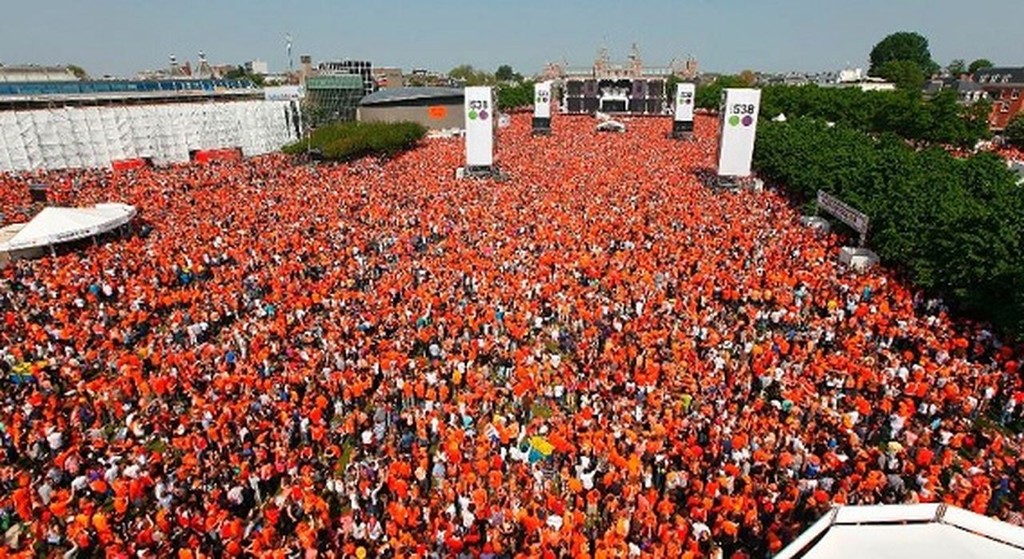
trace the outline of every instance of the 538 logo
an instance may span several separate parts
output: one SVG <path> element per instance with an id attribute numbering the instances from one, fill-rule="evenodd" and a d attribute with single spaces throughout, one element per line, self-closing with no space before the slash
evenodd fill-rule
<path id="1" fill-rule="evenodd" d="M 473 100 L 468 103 L 469 111 L 467 115 L 470 120 L 479 120 L 483 121 L 489 119 L 489 101 L 485 100 Z"/>
<path id="2" fill-rule="evenodd" d="M 729 107 L 729 114 L 731 115 L 728 120 L 729 125 L 735 127 L 742 124 L 745 127 L 750 127 L 754 122 L 754 118 L 753 116 L 756 111 L 756 106 L 753 104 L 734 104 Z"/>

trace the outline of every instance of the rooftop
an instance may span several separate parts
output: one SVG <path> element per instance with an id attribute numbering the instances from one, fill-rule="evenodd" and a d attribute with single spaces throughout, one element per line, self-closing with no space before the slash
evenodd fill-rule
<path id="1" fill-rule="evenodd" d="M 122 80 L 68 81 L 0 82 L 0 104 L 51 102 L 79 102 L 114 101 L 173 98 L 251 95 L 260 91 L 248 80 L 194 79 L 168 79 L 135 81 Z"/>
<path id="2" fill-rule="evenodd" d="M 1024 83 L 1024 67 L 993 67 L 978 70 L 975 74 L 975 80 L 983 86 L 988 85 L 1015 84 L 1020 84 Z"/>
<path id="3" fill-rule="evenodd" d="M 394 103 L 408 101 L 430 99 L 438 99 L 458 97 L 464 97 L 463 89 L 440 87 L 404 87 L 400 88 L 383 89 L 361 99 L 360 106 Z"/>

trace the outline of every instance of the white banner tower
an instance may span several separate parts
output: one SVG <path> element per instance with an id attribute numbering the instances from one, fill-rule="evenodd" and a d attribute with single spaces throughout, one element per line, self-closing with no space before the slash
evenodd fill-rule
<path id="1" fill-rule="evenodd" d="M 684 139 L 688 140 L 693 138 L 694 122 L 695 92 L 695 83 L 677 83 L 675 95 L 675 106 L 672 133 L 672 138 L 677 139 Z"/>
<path id="2" fill-rule="evenodd" d="M 551 133 L 551 81 L 547 81 L 534 84 L 534 113 L 532 123 L 533 135 L 546 135 Z"/>
<path id="3" fill-rule="evenodd" d="M 466 159 L 465 174 L 472 176 L 490 176 L 494 174 L 494 130 L 496 121 L 495 106 L 492 88 L 488 86 L 465 87 L 465 99 L 464 104 Z"/>
<path id="4" fill-rule="evenodd" d="M 737 180 L 750 176 L 752 159 L 756 136 L 756 128 L 758 119 L 761 93 L 759 89 L 726 89 L 723 93 L 723 100 L 720 112 L 720 140 L 718 152 L 718 170 L 719 184 L 734 184 Z"/>

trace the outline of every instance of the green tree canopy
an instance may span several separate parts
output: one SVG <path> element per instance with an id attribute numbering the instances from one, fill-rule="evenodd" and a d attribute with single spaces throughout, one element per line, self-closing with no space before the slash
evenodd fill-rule
<path id="1" fill-rule="evenodd" d="M 498 86 L 497 95 L 497 100 L 499 109 L 506 110 L 532 106 L 534 102 L 534 82 L 530 81 L 523 81 L 515 85 L 506 84 Z"/>
<path id="2" fill-rule="evenodd" d="M 903 270 L 920 288 L 941 294 L 958 308 L 975 317 L 989 319 L 1009 334 L 1024 335 L 1024 257 L 1019 249 L 1024 241 L 1024 190 L 1015 186 L 1015 178 L 998 156 L 983 153 L 966 159 L 953 157 L 940 147 L 918 150 L 889 133 L 875 137 L 839 124 L 831 128 L 820 121 L 797 117 L 784 123 L 765 121 L 758 126 L 754 162 L 760 176 L 784 184 L 791 195 L 800 200 L 812 200 L 821 187 L 871 216 L 870 245 L 883 259 Z M 907 97 L 901 94 L 886 94 L 891 98 Z"/>
<path id="3" fill-rule="evenodd" d="M 247 71 L 244 65 L 238 65 L 237 67 L 233 68 L 224 74 L 224 79 L 248 79 L 258 86 L 263 86 L 265 77 L 259 74 L 253 74 Z"/>
<path id="4" fill-rule="evenodd" d="M 870 54 L 870 60 L 871 64 L 869 74 L 875 76 L 882 76 L 881 72 L 887 63 L 894 61 L 908 61 L 917 66 L 925 77 L 930 76 L 938 69 L 938 65 L 932 60 L 928 40 L 923 36 L 915 32 L 903 31 L 891 34 L 875 45 Z"/>
<path id="5" fill-rule="evenodd" d="M 883 64 L 878 70 L 876 75 L 885 79 L 895 84 L 897 88 L 907 90 L 920 90 L 923 86 L 925 82 L 926 76 L 919 66 L 915 62 L 908 60 L 890 60 Z"/>
<path id="6" fill-rule="evenodd" d="M 986 68 L 991 68 L 995 66 L 990 60 L 982 58 L 975 60 L 969 65 L 968 69 L 968 73 L 974 74 L 980 70 Z"/>
<path id="7" fill-rule="evenodd" d="M 506 82 L 511 81 L 515 78 L 515 73 L 511 65 L 503 64 L 498 67 L 494 75 L 497 80 L 502 82 Z"/>
<path id="8" fill-rule="evenodd" d="M 954 91 L 946 90 L 935 96 L 924 97 L 920 90 L 915 89 L 891 92 L 862 91 L 856 88 L 826 88 L 814 86 L 791 86 L 777 85 L 762 88 L 761 116 L 769 120 L 783 113 L 789 118 L 807 117 L 839 124 L 864 132 L 875 134 L 889 133 L 914 142 L 973 147 L 978 141 L 989 137 L 987 122 L 990 106 L 986 101 L 970 105 L 960 104 Z"/>
<path id="9" fill-rule="evenodd" d="M 77 79 L 82 80 L 88 80 L 90 76 L 83 68 L 77 65 L 71 64 L 67 66 L 67 70 L 73 74 Z"/>
<path id="10" fill-rule="evenodd" d="M 743 88 L 751 86 L 745 77 L 740 75 L 722 75 L 710 83 L 700 85 L 697 89 L 695 102 L 697 107 L 709 110 L 718 110 L 721 102 L 721 94 L 724 89 L 733 88 Z M 674 89 L 670 94 L 674 96 Z"/>
<path id="11" fill-rule="evenodd" d="M 1004 131 L 1004 136 L 1006 140 L 1014 146 L 1024 148 L 1024 114 L 1018 114 L 1008 123 Z"/>
<path id="12" fill-rule="evenodd" d="M 959 76 L 967 72 L 967 66 L 964 59 L 953 59 L 950 63 L 946 68 L 947 72 L 951 75 L 955 77 Z"/>
<path id="13" fill-rule="evenodd" d="M 466 64 L 462 64 L 449 71 L 448 75 L 451 79 L 462 81 L 468 86 L 475 86 L 493 84 L 495 80 L 495 76 L 484 71 L 475 69 L 472 65 Z"/>

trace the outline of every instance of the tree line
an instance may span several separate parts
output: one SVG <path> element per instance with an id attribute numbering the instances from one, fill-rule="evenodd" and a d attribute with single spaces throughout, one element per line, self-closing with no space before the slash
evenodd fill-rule
<path id="1" fill-rule="evenodd" d="M 783 122 L 763 121 L 759 126 L 753 164 L 764 179 L 782 184 L 796 200 L 811 201 L 820 188 L 859 208 L 871 217 L 869 244 L 885 262 L 906 274 L 917 286 L 942 295 L 955 307 L 969 316 L 987 319 L 1009 335 L 1024 336 L 1024 225 L 1024 190 L 1017 186 L 1016 177 L 996 154 L 983 153 L 967 158 L 956 158 L 940 147 L 916 149 L 895 134 L 888 132 L 874 136 L 844 122 L 831 126 L 822 119 L 798 118 Z"/>
<path id="2" fill-rule="evenodd" d="M 891 133 L 915 142 L 934 143 L 971 148 L 979 141 L 990 137 L 987 119 L 992 105 L 986 101 L 970 104 L 961 104 L 955 91 L 944 90 L 928 98 L 919 90 L 906 90 L 890 92 L 864 91 L 857 88 L 830 88 L 808 85 L 804 86 L 769 86 L 762 90 L 762 115 L 770 119 L 782 114 L 787 117 L 809 117 L 847 126 L 863 132 L 875 134 Z"/>

